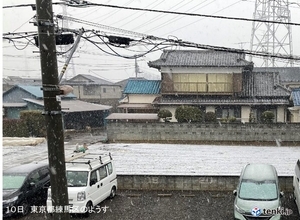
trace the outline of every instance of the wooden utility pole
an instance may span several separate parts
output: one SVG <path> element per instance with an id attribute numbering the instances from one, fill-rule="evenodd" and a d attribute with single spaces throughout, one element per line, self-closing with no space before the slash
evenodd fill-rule
<path id="1" fill-rule="evenodd" d="M 57 65 L 56 48 L 56 44 L 54 30 L 52 0 L 36 0 L 36 9 L 38 33 L 42 79 L 44 102 L 44 111 L 46 122 L 47 132 L 48 154 L 49 163 L 52 204 L 54 211 L 53 215 L 54 219 L 70 220 L 67 184 L 65 166 L 64 138 L 62 117 L 60 97 L 61 92 L 59 88 L 58 70 Z"/>

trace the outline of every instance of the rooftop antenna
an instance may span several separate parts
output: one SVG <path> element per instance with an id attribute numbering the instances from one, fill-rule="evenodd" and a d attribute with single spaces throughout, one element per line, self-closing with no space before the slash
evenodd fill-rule
<path id="1" fill-rule="evenodd" d="M 256 0 L 255 4 L 255 8 L 253 16 L 254 20 L 274 21 L 278 22 L 282 22 L 282 24 L 276 23 L 272 23 L 257 21 L 253 21 L 252 26 L 252 30 L 250 46 L 250 50 L 254 52 L 264 52 L 273 55 L 280 54 L 293 56 L 291 26 L 286 23 L 291 23 L 291 16 L 289 8 L 289 4 L 288 0 Z M 262 67 L 274 67 L 278 66 L 279 61 L 272 57 L 264 57 L 263 60 Z M 290 60 L 284 65 L 289 66 L 287 65 L 293 66 L 293 62 L 294 61 Z M 252 61 L 252 54 L 250 57 L 250 61 Z"/>

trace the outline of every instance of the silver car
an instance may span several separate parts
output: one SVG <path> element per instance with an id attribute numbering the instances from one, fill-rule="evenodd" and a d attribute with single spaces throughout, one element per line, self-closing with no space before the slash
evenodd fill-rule
<path id="1" fill-rule="evenodd" d="M 281 198 L 283 194 L 280 192 L 279 188 L 277 172 L 273 165 L 265 164 L 247 164 L 243 169 L 240 176 L 239 183 L 236 190 L 234 190 L 235 199 L 234 204 L 234 219 L 244 220 L 251 219 L 260 219 L 277 220 L 281 218 L 281 214 L 282 210 L 281 205 Z"/>

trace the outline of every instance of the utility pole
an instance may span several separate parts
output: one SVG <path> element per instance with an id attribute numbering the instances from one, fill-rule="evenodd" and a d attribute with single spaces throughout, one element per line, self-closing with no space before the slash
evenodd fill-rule
<path id="1" fill-rule="evenodd" d="M 56 44 L 54 30 L 52 0 L 43 1 L 41 0 L 36 0 L 36 10 L 39 42 L 40 56 L 44 103 L 44 113 L 46 122 L 47 132 L 48 156 L 50 171 L 50 178 L 51 190 L 52 204 L 54 208 L 53 217 L 56 219 L 70 220 L 69 206 L 65 165 L 64 138 L 62 118 L 60 98 L 60 94 L 57 63 L 56 50 Z"/>

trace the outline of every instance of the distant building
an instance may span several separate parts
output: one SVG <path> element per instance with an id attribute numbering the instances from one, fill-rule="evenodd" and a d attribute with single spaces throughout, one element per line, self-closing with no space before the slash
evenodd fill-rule
<path id="1" fill-rule="evenodd" d="M 61 105 L 65 129 L 84 129 L 88 126 L 92 128 L 95 127 L 101 127 L 105 126 L 105 119 L 109 114 L 111 106 L 90 103 L 78 100 L 74 94 L 70 94 L 66 96 L 61 96 Z M 44 111 L 43 93 L 40 86 L 23 86 L 17 85 L 3 93 L 3 118 L 12 119 L 16 119 L 20 118 L 20 111 L 27 110 L 39 110 Z"/>
<path id="2" fill-rule="evenodd" d="M 63 81 L 61 84 L 69 85 L 73 87 L 73 92 L 76 97 L 80 100 L 93 103 L 100 104 L 108 105 L 112 106 L 112 111 L 116 111 L 116 109 L 118 102 L 122 95 L 122 89 L 120 85 L 114 83 L 91 75 L 85 74 L 80 74 L 70 79 Z"/>

